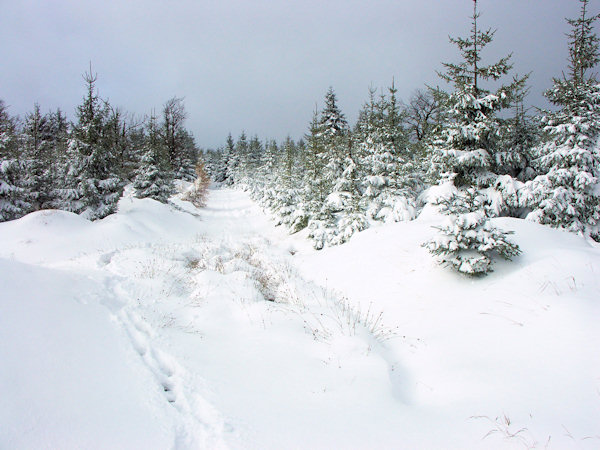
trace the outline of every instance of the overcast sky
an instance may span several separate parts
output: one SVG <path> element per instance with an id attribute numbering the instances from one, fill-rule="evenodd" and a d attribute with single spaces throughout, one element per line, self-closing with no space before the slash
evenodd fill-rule
<path id="1" fill-rule="evenodd" d="M 466 36 L 469 31 L 473 0 L 56 0 L 0 0 L 0 97 L 9 105 L 12 115 L 25 115 L 37 101 L 44 112 L 59 107 L 71 118 L 84 93 L 82 76 L 92 61 L 100 96 L 131 113 L 148 114 L 173 96 L 184 97 L 188 116 L 187 126 L 201 148 L 221 146 L 229 132 L 238 137 L 242 130 L 266 138 L 301 137 L 306 131 L 316 104 L 320 105 L 328 87 L 334 86 L 342 110 L 352 123 L 367 97 L 369 85 L 384 89 L 394 78 L 401 98 L 406 100 L 416 88 L 439 83 L 436 74 L 443 62 L 458 62 L 458 50 L 448 42 L 448 36 Z M 517 73 L 531 72 L 530 104 L 545 106 L 541 93 L 551 85 L 551 77 L 560 75 L 566 67 L 567 50 L 565 17 L 576 17 L 580 11 L 578 0 L 479 0 L 481 27 L 497 29 L 496 38 L 483 55 L 484 63 L 511 52 Z M 600 0 L 591 0 L 592 12 L 600 12 Z"/>

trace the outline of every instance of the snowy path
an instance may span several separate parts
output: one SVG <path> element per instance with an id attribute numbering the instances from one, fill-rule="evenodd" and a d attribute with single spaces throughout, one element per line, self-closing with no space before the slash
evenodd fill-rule
<path id="1" fill-rule="evenodd" d="M 600 254 L 578 238 L 534 225 L 512 222 L 526 254 L 512 265 L 499 265 L 495 275 L 473 283 L 436 267 L 421 246 L 431 228 L 426 220 L 372 228 L 340 247 L 314 252 L 302 235 L 290 236 L 274 226 L 245 193 L 225 189 L 212 191 L 207 207 L 200 210 L 177 200 L 171 206 L 125 197 L 117 214 L 94 224 L 65 212 L 40 212 L 0 226 L 0 383 L 12 387 L 0 410 L 0 448 L 230 448 L 239 449 L 322 448 L 594 448 L 600 441 L 600 364 L 596 350 L 600 337 L 594 318 L 598 317 Z"/>

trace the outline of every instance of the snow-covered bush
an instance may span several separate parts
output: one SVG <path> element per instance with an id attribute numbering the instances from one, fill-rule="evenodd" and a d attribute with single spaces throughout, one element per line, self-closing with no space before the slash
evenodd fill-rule
<path id="1" fill-rule="evenodd" d="M 455 193 L 448 199 L 442 199 L 439 203 L 443 212 L 448 215 L 441 227 L 434 227 L 439 230 L 436 236 L 423 244 L 436 258 L 440 264 L 446 264 L 451 266 L 459 272 L 469 275 L 483 275 L 491 271 L 492 262 L 495 255 L 509 260 L 520 253 L 519 247 L 507 239 L 509 232 L 502 231 L 491 224 L 484 208 L 484 197 L 472 188 L 460 193 Z"/>

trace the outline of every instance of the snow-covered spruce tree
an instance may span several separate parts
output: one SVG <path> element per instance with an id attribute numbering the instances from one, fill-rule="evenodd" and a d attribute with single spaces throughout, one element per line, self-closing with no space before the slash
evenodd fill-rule
<path id="1" fill-rule="evenodd" d="M 306 227 L 307 223 L 307 217 L 304 203 L 301 201 L 299 192 L 301 179 L 299 168 L 299 164 L 300 158 L 298 153 L 298 149 L 294 141 L 288 136 L 281 147 L 281 153 L 280 162 L 274 182 L 273 197 L 271 203 L 271 208 L 275 215 L 279 224 L 283 224 L 289 228 L 292 234 Z"/>
<path id="2" fill-rule="evenodd" d="M 268 140 L 265 144 L 264 152 L 261 157 L 261 162 L 255 170 L 251 180 L 251 186 L 249 191 L 251 198 L 257 202 L 262 207 L 271 210 L 276 191 L 275 187 L 276 170 L 278 166 L 279 149 L 275 140 Z"/>
<path id="3" fill-rule="evenodd" d="M 494 154 L 495 158 L 494 165 L 498 175 L 510 175 L 511 177 L 520 181 L 527 181 L 533 177 L 534 171 L 532 164 L 533 155 L 532 150 L 539 142 L 539 129 L 538 125 L 527 113 L 524 106 L 524 98 L 527 92 L 525 91 L 517 92 L 515 98 L 512 108 L 514 112 L 512 116 L 502 121 L 502 128 L 498 144 L 498 148 Z"/>
<path id="4" fill-rule="evenodd" d="M 416 195 L 417 187 L 415 167 L 408 155 L 408 140 L 403 127 L 401 115 L 396 98 L 396 89 L 393 83 L 389 90 L 389 97 L 382 95 L 379 101 L 375 101 L 373 88 L 370 92 L 370 99 L 361 112 L 354 134 L 358 150 L 357 154 L 365 171 L 361 176 L 363 180 L 363 191 L 361 203 L 368 217 L 375 220 L 392 221 L 408 220 L 415 217 L 416 211 L 414 199 Z"/>
<path id="5" fill-rule="evenodd" d="M 118 201 L 122 193 L 124 185 L 122 181 L 116 174 L 116 158 L 112 151 L 112 146 L 107 144 L 104 126 L 106 122 L 108 111 L 105 104 L 100 100 L 95 89 L 96 75 L 92 75 L 91 71 L 83 75 L 87 86 L 87 92 L 82 105 L 78 106 L 77 111 L 78 121 L 74 128 L 68 141 L 69 165 L 66 171 L 66 187 L 60 190 L 62 203 L 61 208 L 80 214 L 91 220 L 101 219 L 116 211 Z"/>
<path id="6" fill-rule="evenodd" d="M 119 108 L 115 108 L 107 104 L 108 109 L 104 131 L 106 146 L 110 148 L 115 158 L 115 171 L 120 178 L 124 180 L 132 180 L 140 155 L 134 154 L 134 147 L 128 132 L 128 126 L 126 122 L 126 114 Z"/>
<path id="7" fill-rule="evenodd" d="M 216 178 L 218 176 L 221 166 L 222 154 L 220 149 L 215 150 L 209 149 L 200 151 L 199 160 L 204 161 L 204 168 L 211 181 L 217 181 Z"/>
<path id="8" fill-rule="evenodd" d="M 547 140 L 537 149 L 538 161 L 542 174 L 528 184 L 529 192 L 527 203 L 532 210 L 527 219 L 576 232 L 597 236 L 600 218 L 600 157 L 598 146 L 600 135 L 600 86 L 594 74 L 589 72 L 600 62 L 599 40 L 593 29 L 594 22 L 598 19 L 598 15 L 588 16 L 588 0 L 581 0 L 581 13 L 579 19 L 566 19 L 571 26 L 569 36 L 569 74 L 553 80 L 554 84 L 544 95 L 560 109 L 554 112 L 546 112 L 542 119 Z"/>
<path id="9" fill-rule="evenodd" d="M 196 165 L 197 167 L 199 149 L 196 145 L 193 135 L 187 129 L 183 128 L 179 131 L 180 135 L 180 139 L 182 143 L 182 147 L 177 160 L 177 165 L 178 169 L 174 176 L 178 179 L 192 182 L 197 179 Z"/>
<path id="10" fill-rule="evenodd" d="M 19 158 L 20 151 L 15 121 L 9 114 L 3 100 L 0 99 L 0 222 L 16 219 L 28 213 L 31 209 L 31 205 L 28 201 L 27 191 L 23 186 L 23 181 L 25 174 L 24 167 Z"/>
<path id="11" fill-rule="evenodd" d="M 526 114 L 524 103 L 525 91 L 518 95 L 513 106 L 514 112 L 513 116 L 503 120 L 500 137 L 494 157 L 495 170 L 498 176 L 492 190 L 498 194 L 494 197 L 499 200 L 498 204 L 491 208 L 496 211 L 500 211 L 511 217 L 524 217 L 529 211 L 523 203 L 523 183 L 534 178 L 536 174 L 533 151 L 531 150 L 539 144 L 540 135 L 538 122 Z"/>
<path id="12" fill-rule="evenodd" d="M 248 144 L 248 151 L 246 159 L 247 175 L 253 178 L 257 168 L 261 165 L 265 150 L 263 145 L 257 135 L 254 135 L 250 140 Z"/>
<path id="13" fill-rule="evenodd" d="M 244 130 L 242 132 L 238 139 L 234 142 L 229 134 L 226 145 L 228 152 L 228 157 L 226 173 L 226 182 L 228 185 L 232 185 L 240 183 L 245 175 L 245 164 L 248 148 L 248 140 Z"/>
<path id="14" fill-rule="evenodd" d="M 474 2 L 471 33 L 468 38 L 449 38 L 460 50 L 463 60 L 460 64 L 442 63 L 447 71 L 438 74 L 442 79 L 454 86 L 454 91 L 443 95 L 447 119 L 433 140 L 431 151 L 433 155 L 432 177 L 442 182 L 451 181 L 458 188 L 473 186 L 479 188 L 491 187 L 496 179 L 494 157 L 500 132 L 500 123 L 496 115 L 501 109 L 510 105 L 517 92 L 523 89 L 526 78 L 514 78 L 511 84 L 502 86 L 493 93 L 481 85 L 483 81 L 498 80 L 509 72 L 512 66 L 509 62 L 511 55 L 503 58 L 494 64 L 486 66 L 480 65 L 482 49 L 492 41 L 495 31 L 481 31 L 478 27 L 477 1 Z"/>
<path id="15" fill-rule="evenodd" d="M 167 150 L 160 135 L 156 117 L 153 114 L 150 118 L 146 127 L 146 134 L 142 151 L 142 156 L 133 184 L 136 191 L 135 196 L 138 198 L 152 198 L 165 204 L 174 192 L 173 175 Z"/>
<path id="16" fill-rule="evenodd" d="M 237 185 L 250 194 L 254 198 L 261 185 L 261 181 L 258 176 L 258 169 L 262 161 L 264 151 L 264 147 L 260 140 L 256 135 L 249 139 L 249 141 L 243 133 L 243 139 L 237 142 L 240 144 L 239 165 L 237 173 Z"/>
<path id="17" fill-rule="evenodd" d="M 327 199 L 326 207 L 333 212 L 336 218 L 336 227 L 333 234 L 330 238 L 330 245 L 338 245 L 348 241 L 353 234 L 368 228 L 368 222 L 364 211 L 361 204 L 361 183 L 360 174 L 361 170 L 358 163 L 358 158 L 352 153 L 352 139 L 348 141 L 349 148 L 343 164 L 343 171 L 340 177 L 336 181 L 333 187 L 332 192 Z"/>
<path id="18" fill-rule="evenodd" d="M 49 114 L 48 118 L 51 140 L 51 158 L 46 169 L 49 173 L 50 183 L 48 187 L 50 201 L 40 206 L 45 209 L 63 209 L 63 190 L 69 165 L 69 157 L 68 144 L 71 126 L 63 112 L 59 108 L 54 112 Z"/>
<path id="19" fill-rule="evenodd" d="M 39 104 L 35 103 L 33 112 L 26 115 L 21 135 L 22 154 L 21 161 L 26 171 L 24 182 L 29 197 L 28 201 L 32 206 L 33 211 L 50 207 L 54 202 L 53 193 L 56 180 L 53 179 L 53 170 L 55 145 L 52 126 L 51 115 L 41 115 Z"/>
<path id="20" fill-rule="evenodd" d="M 319 113 L 316 108 L 310 123 L 308 132 L 305 136 L 306 142 L 306 148 L 304 160 L 304 167 L 303 188 L 301 192 L 301 196 L 309 220 L 318 215 L 325 201 L 327 194 L 327 187 L 323 176 L 323 172 L 326 161 L 324 154 L 325 150 L 323 140 L 320 134 L 319 121 Z"/>
<path id="21" fill-rule="evenodd" d="M 279 148 L 275 140 L 269 140 L 266 144 L 262 164 L 259 168 L 257 176 L 257 185 L 254 197 L 259 203 L 262 206 L 269 209 L 272 209 L 276 191 L 276 172 L 279 165 Z"/>
<path id="22" fill-rule="evenodd" d="M 469 188 L 460 192 L 456 190 L 451 197 L 440 202 L 441 208 L 447 215 L 443 224 L 438 229 L 439 233 L 423 245 L 436 257 L 440 264 L 447 264 L 463 274 L 472 275 L 484 275 L 491 271 L 492 262 L 495 255 L 509 260 L 520 253 L 519 247 L 507 239 L 508 233 L 500 230 L 492 225 L 486 215 L 484 206 L 485 196 L 481 194 L 474 188 Z"/>
<path id="23" fill-rule="evenodd" d="M 223 180 L 227 185 L 233 185 L 235 181 L 235 175 L 237 171 L 239 163 L 239 158 L 236 152 L 235 143 L 231 133 L 229 133 L 226 140 L 226 143 L 223 154 L 224 173 Z"/>
<path id="24" fill-rule="evenodd" d="M 468 38 L 451 38 L 451 42 L 457 45 L 464 59 L 460 64 L 444 63 L 447 72 L 439 74 L 442 79 L 454 85 L 454 91 L 446 96 L 445 103 L 448 119 L 433 142 L 433 170 L 439 182 L 452 184 L 457 191 L 448 204 L 442 199 L 438 201 L 447 217 L 447 223 L 439 229 L 438 235 L 424 245 L 443 262 L 447 262 L 461 272 L 471 274 L 482 274 L 490 270 L 491 261 L 490 256 L 495 252 L 503 256 L 510 255 L 506 234 L 490 225 L 485 203 L 479 194 L 483 189 L 493 187 L 498 179 L 494 159 L 501 127 L 496 115 L 501 108 L 509 106 L 518 91 L 522 90 L 526 78 L 513 78 L 511 85 L 501 86 L 494 94 L 482 87 L 481 82 L 487 80 L 497 80 L 511 70 L 510 55 L 489 66 L 480 66 L 480 50 L 491 42 L 494 34 L 491 30 L 483 31 L 478 29 L 477 1 L 474 0 L 471 34 Z"/>
<path id="25" fill-rule="evenodd" d="M 348 124 L 337 104 L 337 100 L 334 90 L 330 87 L 325 97 L 325 104 L 318 121 L 316 136 L 322 149 L 318 155 L 322 169 L 322 173 L 317 175 L 320 179 L 319 181 L 326 197 L 321 205 L 314 205 L 320 207 L 311 217 L 308 223 L 309 237 L 313 240 L 313 244 L 316 249 L 322 249 L 326 244 L 331 242 L 337 233 L 336 215 L 339 211 L 339 193 L 333 191 L 337 182 L 342 176 L 347 162 L 346 158 L 348 153 L 350 134 Z"/>

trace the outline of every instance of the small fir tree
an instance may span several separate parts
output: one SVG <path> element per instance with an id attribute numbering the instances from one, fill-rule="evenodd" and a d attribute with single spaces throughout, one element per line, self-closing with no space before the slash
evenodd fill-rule
<path id="1" fill-rule="evenodd" d="M 423 244 L 436 258 L 440 264 L 449 265 L 461 273 L 468 275 L 484 275 L 492 270 L 493 257 L 496 255 L 508 260 L 521 253 L 519 247 L 508 240 L 507 236 L 512 233 L 500 230 L 491 224 L 485 212 L 484 203 L 485 197 L 477 192 L 473 187 L 461 192 L 455 192 L 451 197 L 440 201 L 441 210 L 446 214 L 445 222 L 439 227 L 435 227 L 440 231 L 435 237 Z"/>

